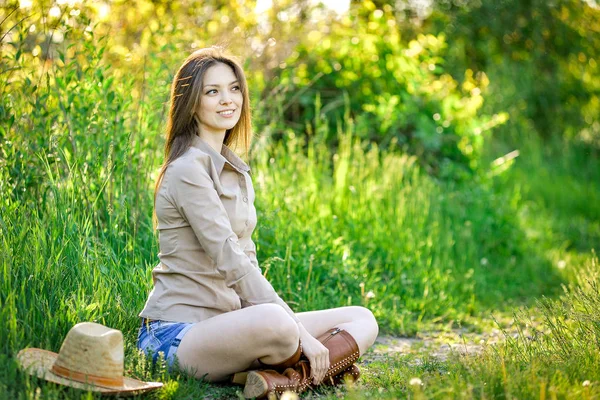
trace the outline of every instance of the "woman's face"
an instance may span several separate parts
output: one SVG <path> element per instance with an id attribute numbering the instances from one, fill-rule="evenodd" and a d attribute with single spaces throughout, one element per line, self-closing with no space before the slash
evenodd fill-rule
<path id="1" fill-rule="evenodd" d="M 217 63 L 207 69 L 204 76 L 199 109 L 197 113 L 199 117 L 201 134 L 223 134 L 228 129 L 232 129 L 240 119 L 243 101 L 243 96 L 240 84 L 232 68 L 224 63 Z"/>

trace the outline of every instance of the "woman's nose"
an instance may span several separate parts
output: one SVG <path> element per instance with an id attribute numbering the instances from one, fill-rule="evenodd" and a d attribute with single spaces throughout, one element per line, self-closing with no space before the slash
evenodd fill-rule
<path id="1" fill-rule="evenodd" d="M 226 95 L 223 95 L 221 98 L 220 103 L 224 105 L 226 104 L 230 104 L 232 101 L 230 97 Z"/>

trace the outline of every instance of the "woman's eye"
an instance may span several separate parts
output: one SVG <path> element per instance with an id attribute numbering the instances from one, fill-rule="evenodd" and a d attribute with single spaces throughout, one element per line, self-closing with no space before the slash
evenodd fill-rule
<path id="1" fill-rule="evenodd" d="M 237 90 L 235 91 L 240 90 L 240 87 L 239 86 L 235 86 L 231 88 L 233 89 L 231 90 Z"/>
<path id="2" fill-rule="evenodd" d="M 213 89 L 206 92 L 207 95 L 210 94 L 216 93 L 216 91 L 217 90 Z"/>

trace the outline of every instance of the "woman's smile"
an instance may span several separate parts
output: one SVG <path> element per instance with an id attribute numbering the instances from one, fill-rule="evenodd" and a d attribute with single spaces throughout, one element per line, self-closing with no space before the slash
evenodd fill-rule
<path id="1" fill-rule="evenodd" d="M 217 112 L 220 115 L 225 118 L 231 118 L 233 115 L 235 111 L 235 109 L 228 109 L 230 110 L 225 110 Z"/>

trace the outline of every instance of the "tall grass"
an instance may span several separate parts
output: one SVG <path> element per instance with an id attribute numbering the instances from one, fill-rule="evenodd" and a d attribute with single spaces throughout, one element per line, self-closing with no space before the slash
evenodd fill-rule
<path id="1" fill-rule="evenodd" d="M 294 137 L 258 155 L 256 178 L 260 206 L 264 219 L 257 232 L 260 255 L 264 255 L 274 282 L 289 298 L 308 308 L 350 304 L 366 304 L 373 310 L 383 325 L 399 333 L 415 333 L 418 321 L 442 321 L 446 323 L 532 300 L 531 296 L 552 292 L 560 279 L 541 253 L 523 243 L 524 234 L 515 215 L 519 204 L 511 192 L 497 193 L 484 181 L 459 186 L 435 181 L 419 172 L 412 158 L 390 151 L 381 151 L 375 146 L 370 147 L 354 138 L 352 121 L 347 121 L 346 130 L 340 133 L 340 146 L 333 155 L 317 141 L 306 144 Z M 304 280 L 310 274 L 310 286 Z"/>

